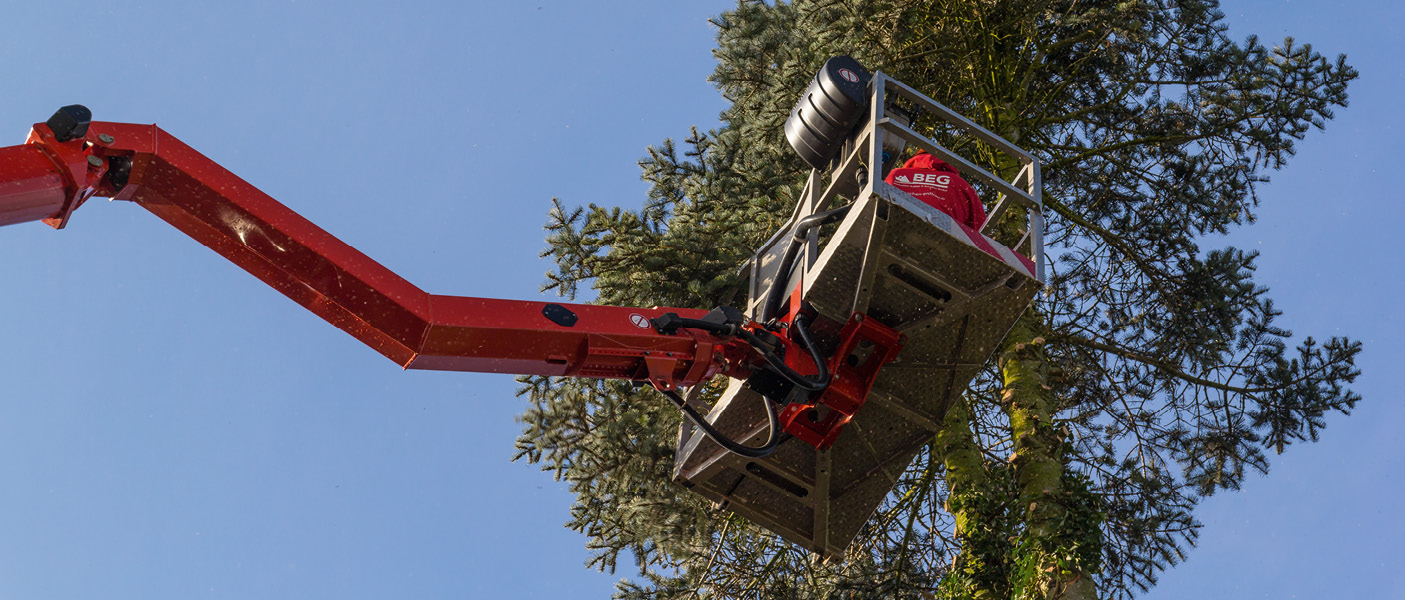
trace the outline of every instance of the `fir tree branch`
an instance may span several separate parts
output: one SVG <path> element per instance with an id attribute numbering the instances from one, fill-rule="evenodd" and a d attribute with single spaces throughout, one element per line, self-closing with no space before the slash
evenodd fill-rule
<path id="1" fill-rule="evenodd" d="M 1176 365 L 1166 361 L 1119 346 L 1100 342 L 1084 337 L 1067 334 L 1052 334 L 1050 342 L 1062 342 L 1107 352 L 1154 367 L 1161 371 L 1192 384 L 1206 387 L 1226 392 L 1250 395 L 1281 391 L 1311 380 L 1326 368 L 1322 367 L 1310 372 L 1306 372 L 1300 377 L 1281 386 L 1265 387 L 1246 387 L 1230 385 L 1189 374 Z"/>
<path id="2" fill-rule="evenodd" d="M 732 523 L 732 519 L 727 519 L 724 524 L 723 528 L 719 534 L 718 541 L 710 555 L 699 577 L 699 579 L 693 592 L 694 598 L 700 598 L 700 591 L 706 582 L 707 576 L 710 572 L 713 564 L 722 547 L 725 542 L 728 531 Z"/>
<path id="3" fill-rule="evenodd" d="M 1059 201 L 1046 196 L 1043 200 L 1045 207 L 1051 208 L 1063 218 L 1095 234 L 1110 246 L 1117 249 L 1137 266 L 1139 270 L 1151 280 L 1159 282 L 1167 279 L 1167 275 L 1151 265 L 1149 261 L 1125 242 L 1122 238 L 1084 218 L 1071 208 Z"/>

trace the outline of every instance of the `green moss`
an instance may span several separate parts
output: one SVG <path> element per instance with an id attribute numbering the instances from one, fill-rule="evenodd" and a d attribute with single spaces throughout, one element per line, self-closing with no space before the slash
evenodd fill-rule
<path id="1" fill-rule="evenodd" d="M 942 581 L 941 590 L 943 598 L 990 599 L 1008 598 L 1009 560 L 1013 538 L 1009 520 L 1011 480 L 1009 470 L 998 465 L 989 465 L 976 444 L 970 425 L 972 415 L 965 402 L 958 402 L 948 410 L 936 441 L 936 449 L 942 455 L 947 475 L 948 488 L 947 509 L 956 521 L 955 533 L 963 549 L 953 562 L 953 568 Z"/>
<path id="2" fill-rule="evenodd" d="M 1042 315 L 1032 310 L 1019 320 L 1005 341 L 1000 359 L 1004 388 L 1002 405 L 1009 420 L 1014 438 L 1014 454 L 1010 462 L 1014 469 L 1018 503 L 1024 526 L 1013 548 L 1010 587 L 1014 599 L 1066 598 L 1071 585 L 1077 582 L 1081 597 L 1093 591 L 1087 580 L 1099 567 L 1102 539 L 1101 531 L 1102 513 L 1098 498 L 1090 492 L 1086 478 L 1065 469 L 1064 443 L 1053 424 L 1055 396 L 1048 382 L 1049 363 L 1042 334 Z"/>

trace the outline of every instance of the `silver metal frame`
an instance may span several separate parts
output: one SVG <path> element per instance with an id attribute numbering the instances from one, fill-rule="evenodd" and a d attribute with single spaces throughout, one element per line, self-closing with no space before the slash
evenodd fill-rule
<path id="1" fill-rule="evenodd" d="M 879 71 L 874 74 L 870 83 L 870 114 L 863 129 L 854 136 L 857 143 L 845 148 L 829 171 L 828 186 L 821 170 L 812 170 L 791 218 L 743 267 L 750 267 L 749 314 L 757 314 L 755 307 L 768 290 L 761 283 L 770 280 L 774 263 L 784 251 L 785 238 L 796 222 L 812 214 L 826 210 L 841 194 L 859 196 L 872 193 L 880 177 L 870 176 L 863 190 L 854 189 L 854 178 L 864 165 L 882 165 L 883 135 L 896 135 L 952 165 L 964 175 L 987 184 L 1000 193 L 980 233 L 987 236 L 1013 202 L 1028 209 L 1029 222 L 1025 237 L 1011 249 L 1034 261 L 1036 278 L 1041 284 L 1046 282 L 1046 258 L 1043 245 L 1043 216 L 1041 167 L 1037 158 L 1005 139 L 905 84 Z M 911 101 L 917 107 L 1015 159 L 1022 165 L 1015 179 L 1007 181 L 904 124 L 905 118 L 887 115 L 887 96 L 890 92 Z M 812 233 L 812 243 L 805 248 L 805 267 L 813 266 L 818 252 L 817 238 Z"/>

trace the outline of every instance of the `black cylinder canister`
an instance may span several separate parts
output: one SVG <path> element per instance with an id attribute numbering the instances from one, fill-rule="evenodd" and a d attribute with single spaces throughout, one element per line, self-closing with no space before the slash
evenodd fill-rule
<path id="1" fill-rule="evenodd" d="M 842 55 L 828 60 L 799 99 L 784 126 L 787 140 L 807 164 L 817 169 L 824 169 L 856 125 L 864 117 L 868 101 L 867 87 L 872 75 L 853 58 Z"/>

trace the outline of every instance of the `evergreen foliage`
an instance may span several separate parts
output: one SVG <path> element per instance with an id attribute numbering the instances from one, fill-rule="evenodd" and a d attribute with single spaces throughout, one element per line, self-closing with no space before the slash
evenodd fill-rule
<path id="1" fill-rule="evenodd" d="M 1148 587 L 1196 541 L 1195 504 L 1206 495 L 1239 488 L 1247 473 L 1268 471 L 1268 453 L 1317 438 L 1331 412 L 1348 413 L 1360 397 L 1350 390 L 1360 344 L 1343 338 L 1292 341 L 1264 287 L 1253 280 L 1255 252 L 1201 246 L 1252 220 L 1267 173 L 1283 166 L 1307 131 L 1325 126 L 1356 74 L 1340 56 L 1333 61 L 1290 39 L 1270 48 L 1254 38 L 1232 41 L 1215 0 L 798 0 L 770 3 L 745 0 L 718 19 L 715 83 L 730 103 L 720 128 L 651 147 L 641 165 L 652 190 L 642 210 L 556 205 L 550 216 L 547 254 L 558 264 L 546 287 L 572 297 L 588 285 L 604 304 L 706 308 L 739 300 L 736 267 L 787 218 L 803 183 L 802 163 L 786 145 L 781 127 L 798 93 L 827 57 L 846 53 L 915 87 L 1039 156 L 1044 163 L 1051 283 L 900 481 L 842 560 L 822 562 L 669 482 L 678 415 L 656 392 L 616 382 L 527 378 L 522 392 L 531 399 L 518 452 L 567 481 L 578 498 L 568 525 L 589 535 L 594 567 L 614 571 L 621 556 L 632 557 L 642 579 L 620 583 L 621 598 L 766 597 L 849 598 L 1127 598 Z M 967 139 L 942 139 L 1008 176 L 1013 167 Z"/>

